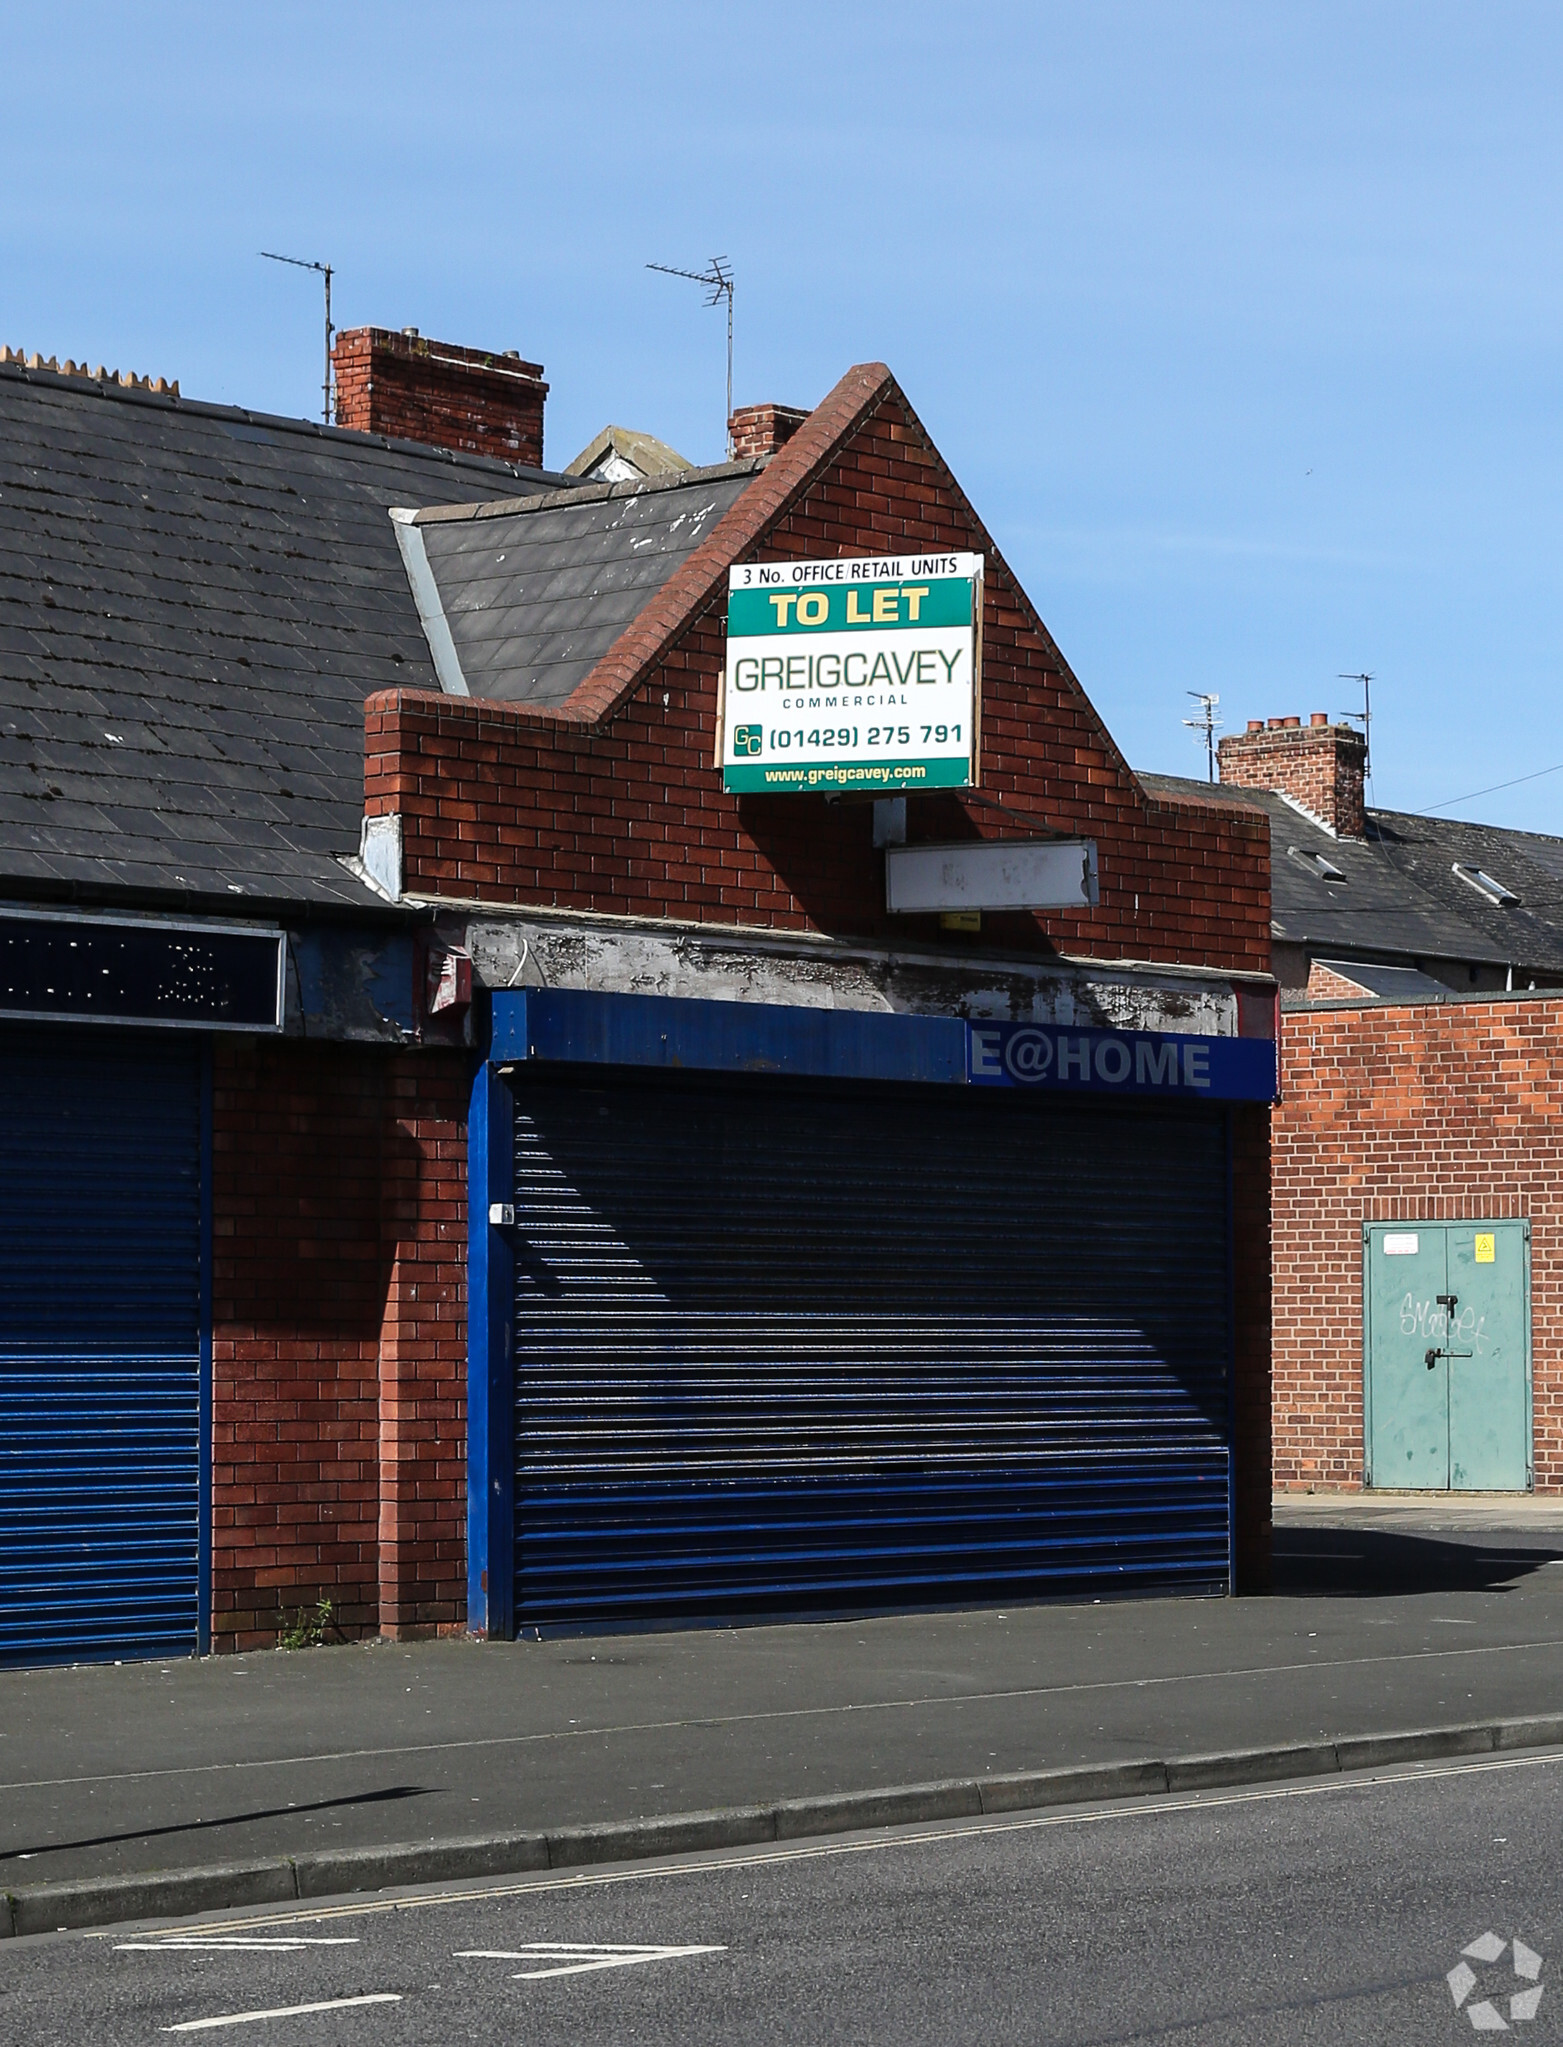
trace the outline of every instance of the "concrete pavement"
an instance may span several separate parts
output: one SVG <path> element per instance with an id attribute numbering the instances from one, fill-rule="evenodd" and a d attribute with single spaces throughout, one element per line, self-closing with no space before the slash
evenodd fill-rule
<path id="1" fill-rule="evenodd" d="M 343 1648 L 175 1663 L 0 1672 L 0 1886 L 614 1821 L 922 1783 L 1349 1737 L 1563 1711 L 1563 1504 L 1321 1500 L 1278 1502 L 1276 1593 L 1265 1599 L 1132 1601 L 487 1645 L 459 1642 Z"/>

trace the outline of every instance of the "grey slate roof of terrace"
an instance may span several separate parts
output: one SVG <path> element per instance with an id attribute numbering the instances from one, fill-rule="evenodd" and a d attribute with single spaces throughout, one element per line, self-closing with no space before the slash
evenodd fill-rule
<path id="1" fill-rule="evenodd" d="M 127 890 L 159 902 L 373 910 L 377 900 L 336 858 L 356 852 L 362 803 L 364 698 L 388 686 L 438 687 L 387 510 L 549 490 L 564 479 L 492 461 L 56 375 L 0 366 L 0 894 L 97 898 Z"/>
<path id="2" fill-rule="evenodd" d="M 552 708 L 565 700 L 737 499 L 761 463 L 750 460 L 643 481 L 586 485 L 513 504 L 490 504 L 428 513 L 415 522 L 468 690 L 472 696 Z"/>
<path id="3" fill-rule="evenodd" d="M 1152 792 L 1250 803 L 1267 811 L 1271 822 L 1273 931 L 1279 941 L 1308 946 L 1316 956 L 1376 958 L 1392 964 L 1422 958 L 1505 966 L 1563 975 L 1563 838 L 1380 809 L 1369 809 L 1364 841 L 1337 838 L 1273 793 L 1144 773 L 1139 779 Z M 1514 904 L 1495 905 L 1454 872 L 1455 864 L 1485 871 L 1519 898 Z M 1320 856 L 1345 876 L 1344 882 L 1328 880 L 1313 856 Z"/>

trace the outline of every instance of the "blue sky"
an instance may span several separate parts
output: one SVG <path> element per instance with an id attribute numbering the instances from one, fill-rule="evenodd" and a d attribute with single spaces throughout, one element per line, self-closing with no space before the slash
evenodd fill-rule
<path id="1" fill-rule="evenodd" d="M 185 394 L 302 415 L 319 406 L 319 311 L 314 280 L 258 260 L 264 247 L 332 261 L 341 323 L 403 326 L 544 361 L 550 381 L 548 459 L 563 464 L 607 420 L 656 431 L 697 460 L 722 454 L 723 328 L 696 290 L 643 268 L 728 255 L 737 269 L 737 401 L 815 402 L 854 360 L 888 361 L 1124 748 L 1139 767 L 1199 773 L 1186 690 L 1218 690 L 1225 721 L 1350 707 L 1340 670 L 1375 672 L 1375 800 L 1420 809 L 1528 775 L 1521 785 L 1448 805 L 1451 814 L 1563 832 L 1563 764 L 1560 404 L 1563 10 L 1555 5 L 1217 4 L 638 6 L 166 5 L 65 5 L 8 17 L 0 89 L 6 172 L 0 223 L 0 341 L 178 378 Z"/>

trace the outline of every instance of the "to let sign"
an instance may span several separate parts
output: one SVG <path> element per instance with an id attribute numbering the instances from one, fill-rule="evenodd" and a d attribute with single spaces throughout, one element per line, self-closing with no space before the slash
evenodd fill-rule
<path id="1" fill-rule="evenodd" d="M 979 736 L 983 556 L 966 553 L 739 565 L 730 570 L 727 651 L 718 749 L 725 789 L 738 792 L 803 793 L 848 790 L 865 793 L 968 786 L 974 778 Z"/>

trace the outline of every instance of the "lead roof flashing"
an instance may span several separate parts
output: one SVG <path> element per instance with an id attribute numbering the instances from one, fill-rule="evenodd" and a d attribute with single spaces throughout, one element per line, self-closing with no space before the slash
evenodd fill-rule
<path id="1" fill-rule="evenodd" d="M 417 513 L 404 508 L 392 507 L 389 514 L 422 627 L 443 693 L 463 697 L 470 695 L 417 522 Z"/>
<path id="2" fill-rule="evenodd" d="M 1340 836 L 1336 828 L 1319 814 L 1294 796 L 1283 790 L 1270 791 L 1317 829 L 1334 840 Z"/>

